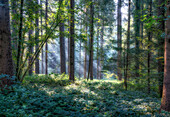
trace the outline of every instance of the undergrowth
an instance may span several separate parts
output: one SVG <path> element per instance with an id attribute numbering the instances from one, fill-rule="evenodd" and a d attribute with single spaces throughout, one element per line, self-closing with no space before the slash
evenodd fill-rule
<path id="1" fill-rule="evenodd" d="M 68 77 L 64 75 L 57 75 L 53 74 L 48 76 L 38 76 L 26 77 L 26 78 L 22 85 L 17 85 L 13 86 L 14 92 L 7 95 L 0 94 L 0 116 L 15 117 L 58 117 L 56 116 L 63 117 L 67 116 L 76 117 L 128 117 L 126 116 L 133 117 L 146 117 L 144 116 L 151 117 L 151 116 L 158 117 L 166 117 L 170 116 L 170 113 L 164 112 L 158 114 L 160 106 L 160 98 L 156 98 L 155 96 L 147 94 L 141 91 L 135 91 L 135 89 L 127 91 L 124 90 L 121 82 L 115 80 L 113 81 L 100 81 L 96 80 L 87 82 L 86 80 L 76 81 L 75 83 L 71 83 L 68 79 Z"/>

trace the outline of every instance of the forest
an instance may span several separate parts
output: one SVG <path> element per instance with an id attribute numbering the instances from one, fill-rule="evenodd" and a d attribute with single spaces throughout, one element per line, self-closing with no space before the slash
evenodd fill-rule
<path id="1" fill-rule="evenodd" d="M 0 0 L 0 117 L 170 117 L 170 0 Z"/>

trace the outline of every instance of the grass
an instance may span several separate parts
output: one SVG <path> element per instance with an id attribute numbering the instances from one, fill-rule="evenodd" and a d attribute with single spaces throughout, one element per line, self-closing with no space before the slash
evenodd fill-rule
<path id="1" fill-rule="evenodd" d="M 18 85 L 14 86 L 14 92 L 7 95 L 0 94 L 0 116 L 15 117 L 57 117 L 55 116 L 63 117 L 67 116 L 76 117 L 126 117 L 128 116 L 133 117 L 145 117 L 145 116 L 149 117 L 153 116 L 154 117 L 165 117 L 170 116 L 170 113 L 164 112 L 158 114 L 160 106 L 160 98 L 156 98 L 155 96 L 147 94 L 141 91 L 133 90 L 126 91 L 122 88 L 123 86 L 122 82 L 116 80 L 112 80 L 100 81 L 99 80 L 89 81 L 81 80 L 83 81 L 77 81 L 73 84 L 71 84 L 67 77 L 63 75 L 52 75 L 47 77 L 47 76 L 40 75 L 42 76 L 27 77 L 22 85 Z"/>

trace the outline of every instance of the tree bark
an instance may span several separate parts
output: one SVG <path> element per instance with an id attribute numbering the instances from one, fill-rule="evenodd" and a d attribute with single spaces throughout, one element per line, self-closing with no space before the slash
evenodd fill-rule
<path id="1" fill-rule="evenodd" d="M 131 12 L 130 13 L 131 9 L 131 0 L 129 0 L 128 7 L 128 22 L 127 35 L 127 44 L 126 57 L 126 72 L 124 82 L 125 88 L 127 91 L 127 81 L 129 70 L 129 54 L 130 50 L 129 52 L 130 48 L 130 42 L 129 44 L 130 38 L 130 24 L 131 16 L 130 18 Z"/>
<path id="2" fill-rule="evenodd" d="M 11 2 L 12 6 L 11 4 L 12 8 L 12 19 L 11 17 L 12 21 L 11 23 L 12 27 L 12 35 L 11 33 L 12 41 L 12 53 L 13 57 L 12 55 L 13 59 L 13 60 L 16 59 L 17 55 L 17 46 L 18 48 L 17 42 L 18 44 L 17 39 L 17 33 L 19 22 L 16 20 L 17 16 L 16 14 L 18 14 L 17 10 L 19 9 L 15 7 L 18 6 L 18 2 L 13 0 L 12 2 L 11 0 L 12 4 Z M 14 69 L 16 69 L 16 63 L 14 62 Z"/>
<path id="3" fill-rule="evenodd" d="M 170 112 L 170 17 L 169 19 L 170 13 L 170 1 L 168 1 L 167 4 L 167 18 L 165 26 L 165 35 L 166 33 L 165 42 L 165 52 L 164 57 L 165 55 L 164 59 L 165 61 L 164 68 L 164 75 L 163 88 L 163 92 L 161 104 L 161 109 L 165 110 L 166 111 Z"/>
<path id="4" fill-rule="evenodd" d="M 74 67 L 75 63 L 74 58 L 75 54 L 74 56 L 74 0 L 70 0 L 70 11 L 71 9 L 70 13 L 71 11 L 70 27 L 70 61 L 69 65 L 70 63 L 69 68 L 70 66 L 69 70 L 70 72 L 69 76 L 69 80 L 73 81 L 73 83 L 75 79 L 74 76 Z"/>
<path id="5" fill-rule="evenodd" d="M 99 55 L 99 26 L 97 26 L 97 79 L 99 79 L 99 61 L 100 63 L 99 58 L 100 60 Z"/>
<path id="6" fill-rule="evenodd" d="M 68 76 L 70 72 L 69 68 L 70 70 L 70 65 L 69 67 L 70 61 L 70 32 L 68 35 L 68 41 L 67 42 L 68 46 L 67 44 L 68 49 L 67 47 L 68 54 L 67 52 L 68 58 Z M 68 25 L 68 29 L 67 29 L 69 33 L 70 29 L 70 20 L 69 11 L 68 13 L 68 23 L 67 21 Z M 70 9 L 69 5 L 68 7 L 68 11 Z"/>
<path id="7" fill-rule="evenodd" d="M 28 33 L 29 37 L 29 45 L 28 49 L 29 53 L 28 64 L 31 64 L 32 59 L 31 55 L 33 54 L 33 46 L 32 42 L 33 44 L 32 33 L 33 33 L 32 29 L 29 29 L 29 35 Z M 33 73 L 33 69 L 32 64 L 29 70 L 29 75 L 32 75 Z M 32 21 L 31 22 L 32 24 Z"/>
<path id="8" fill-rule="evenodd" d="M 63 7 L 60 8 L 61 13 L 60 17 L 62 20 L 61 24 L 60 22 L 60 28 L 59 26 L 60 30 L 60 65 L 61 69 L 60 70 L 61 74 L 64 73 L 66 73 L 66 59 L 65 54 L 66 56 L 65 51 L 65 45 L 64 30 L 64 19 L 62 17 L 63 12 L 64 14 Z M 61 4 L 63 0 L 59 0 L 59 1 Z"/>
<path id="9" fill-rule="evenodd" d="M 42 47 L 41 56 L 41 60 L 42 58 L 41 62 L 42 60 L 41 67 L 42 68 L 41 71 L 42 69 L 41 73 L 44 74 L 44 49 Z M 42 6 L 42 0 L 40 0 L 41 10 L 41 39 L 43 39 L 43 31 L 42 26 L 43 28 L 42 21 L 42 17 L 43 13 Z"/>
<path id="10" fill-rule="evenodd" d="M 151 59 L 151 48 L 152 34 L 152 27 L 150 27 L 148 33 L 148 94 L 150 94 L 150 70 L 151 72 L 150 68 L 151 69 L 150 65 Z M 153 17 L 152 16 L 152 0 L 150 0 L 149 3 L 149 18 Z"/>
<path id="11" fill-rule="evenodd" d="M 102 22 L 101 35 L 101 39 L 100 44 L 101 48 L 100 61 L 100 68 L 99 72 L 100 76 L 99 74 L 101 80 L 103 77 L 103 73 L 102 72 L 103 68 L 104 54 L 104 46 L 103 48 L 104 40 L 104 19 Z"/>
<path id="12" fill-rule="evenodd" d="M 88 29 L 87 20 L 88 22 L 88 17 L 87 13 L 88 13 L 86 8 L 86 24 L 85 28 L 86 32 L 86 38 L 84 46 L 85 51 L 84 56 L 84 79 L 86 79 L 86 73 L 87 71 L 86 72 L 87 68 L 87 47 L 88 35 L 87 31 Z"/>
<path id="13" fill-rule="evenodd" d="M 158 77 L 159 83 L 159 92 L 161 98 L 162 96 L 163 84 L 163 80 L 164 74 L 163 76 L 164 70 L 164 62 L 163 57 L 164 59 L 164 53 L 163 55 L 164 51 L 164 37 L 162 35 L 163 32 L 165 32 L 165 20 L 164 22 L 165 16 L 165 8 L 164 10 L 165 4 L 165 0 L 158 0 L 158 5 L 157 9 L 158 17 L 161 17 L 157 20 L 159 21 L 158 24 L 158 30 L 159 28 L 158 33 L 158 46 L 159 44 L 158 53 L 158 59 L 159 57 L 158 62 L 158 67 L 159 79 Z"/>
<path id="14" fill-rule="evenodd" d="M 2 74 L 6 74 L 12 76 L 14 75 L 13 68 L 12 52 L 11 45 L 11 41 L 10 24 L 9 7 L 9 1 L 7 0 L 1 0 L 0 3 L 1 4 L 0 7 L 0 75 Z"/>
<path id="15" fill-rule="evenodd" d="M 80 45 L 79 49 L 80 47 L 79 58 L 79 81 L 81 77 L 81 54 L 82 42 L 82 22 L 81 20 L 80 29 Z"/>
<path id="16" fill-rule="evenodd" d="M 135 48 L 136 48 L 135 52 L 136 50 L 135 55 L 135 72 L 136 70 L 135 77 L 138 78 L 139 76 L 139 52 L 140 54 L 139 50 L 140 52 L 139 48 L 139 44 L 140 30 L 140 0 L 136 0 L 135 5 L 136 9 L 135 7 L 135 16 L 134 17 L 135 25 L 134 29 L 135 27 Z M 136 81 L 137 83 L 137 78 Z"/>
<path id="17" fill-rule="evenodd" d="M 39 17 L 38 13 L 39 15 L 39 10 L 37 7 L 35 12 L 36 16 L 36 28 L 35 35 L 36 47 L 36 51 L 38 49 L 39 45 Z M 39 74 L 39 54 L 37 58 L 36 57 L 35 66 L 35 73 L 38 74 Z M 36 2 L 37 6 L 39 4 L 39 0 L 37 0 Z"/>
<path id="18" fill-rule="evenodd" d="M 17 72 L 19 72 L 20 62 L 21 49 L 22 43 L 23 39 L 22 41 L 22 36 L 23 22 L 23 10 L 24 0 L 21 0 L 20 11 L 20 18 L 19 29 L 18 42 L 17 55 L 17 59 L 16 72 L 17 79 L 20 80 L 20 74 Z"/>
<path id="19" fill-rule="evenodd" d="M 91 0 L 90 9 L 90 50 L 89 65 L 88 78 L 88 80 L 90 76 L 90 80 L 93 80 L 93 37 L 94 39 L 93 35 L 94 37 L 94 31 L 93 33 L 94 29 L 94 25 L 93 27 L 94 23 L 94 13 L 93 8 L 94 10 L 93 6 L 94 8 L 93 4 L 93 0 Z"/>
<path id="20" fill-rule="evenodd" d="M 45 73 L 47 76 L 48 72 L 48 42 L 46 42 L 45 49 Z M 47 28 L 48 24 L 47 26 L 48 13 L 48 0 L 46 0 L 46 9 L 45 18 L 46 30 L 46 34 L 47 32 Z"/>
<path id="21" fill-rule="evenodd" d="M 122 0 L 118 0 L 118 4 L 117 11 L 118 12 L 117 15 L 117 35 L 118 49 L 118 54 L 117 65 L 117 69 L 118 79 L 121 80 L 122 80 L 121 65 L 122 60 L 121 62 L 122 47 L 122 22 L 121 17 L 122 19 L 121 12 Z"/>
<path id="22" fill-rule="evenodd" d="M 34 44 L 33 39 L 33 28 L 32 30 L 33 26 L 31 25 L 29 28 L 28 37 L 29 43 L 28 47 L 29 55 L 28 61 L 28 65 L 32 63 L 31 62 L 33 51 L 33 44 L 34 46 L 33 42 Z M 30 12 L 28 11 L 29 20 L 28 20 L 31 24 L 33 23 L 32 18 L 33 20 L 32 15 L 33 15 L 32 12 Z M 32 5 L 32 0 L 29 0 L 28 3 L 28 9 L 32 9 L 33 8 Z M 33 73 L 33 67 L 32 64 L 29 70 L 29 75 L 32 75 Z"/>

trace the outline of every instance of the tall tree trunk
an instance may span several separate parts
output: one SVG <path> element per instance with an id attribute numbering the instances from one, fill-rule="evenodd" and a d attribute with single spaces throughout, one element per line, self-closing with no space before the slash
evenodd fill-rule
<path id="1" fill-rule="evenodd" d="M 33 26 L 31 25 L 29 28 L 28 37 L 29 43 L 28 50 L 29 52 L 28 65 L 31 64 L 32 59 L 31 55 L 32 57 L 33 51 L 33 44 L 34 46 L 33 42 L 34 44 L 33 39 L 33 28 L 32 30 Z M 33 20 L 32 15 L 33 15 L 32 12 L 30 12 L 28 11 L 29 20 L 28 20 L 30 23 L 31 24 L 33 23 L 32 18 Z M 34 8 L 32 6 L 32 0 L 29 0 L 28 3 L 28 8 L 30 9 Z M 32 75 L 33 73 L 33 67 L 32 64 L 29 70 L 29 75 Z"/>
<path id="2" fill-rule="evenodd" d="M 48 72 L 48 42 L 46 42 L 45 49 L 45 73 L 47 76 Z M 48 13 L 48 0 L 46 0 L 46 9 L 45 18 L 46 30 L 46 34 L 47 32 L 47 28 L 48 24 L 47 26 Z"/>
<path id="3" fill-rule="evenodd" d="M 82 33 L 82 22 L 81 20 L 80 29 L 80 46 L 79 59 L 79 81 L 81 77 L 81 54 L 82 42 L 81 44 L 82 40 L 82 35 L 81 37 Z"/>
<path id="4" fill-rule="evenodd" d="M 142 71 L 143 67 L 141 63 L 140 65 L 141 62 L 142 64 L 143 60 L 144 52 L 143 54 L 141 50 L 144 50 L 145 47 L 143 41 L 144 43 L 144 32 L 143 34 L 144 30 L 144 20 L 143 22 L 144 16 L 144 9 L 145 3 L 144 5 L 144 0 L 139 1 L 141 2 L 140 5 L 141 10 L 140 11 L 141 16 L 140 17 L 140 35 L 139 46 L 141 53 L 140 51 L 139 57 L 139 61 L 140 61 L 139 66 L 139 74 L 140 72 L 142 76 Z"/>
<path id="5" fill-rule="evenodd" d="M 7 0 L 1 0 L 0 3 L 1 4 L 0 7 L 0 75 L 3 74 L 7 74 L 12 76 L 14 75 L 13 68 L 12 52 L 11 45 L 11 40 L 10 25 L 9 8 L 9 1 Z"/>
<path id="6" fill-rule="evenodd" d="M 118 4 L 117 11 L 118 12 L 117 15 L 117 35 L 118 49 L 118 54 L 117 65 L 117 69 L 118 79 L 121 80 L 122 80 L 121 65 L 121 60 L 122 46 L 122 22 L 121 17 L 122 19 L 121 12 L 122 0 L 118 0 Z"/>
<path id="7" fill-rule="evenodd" d="M 165 26 L 165 32 L 166 36 L 165 43 L 165 52 L 164 57 L 165 55 L 164 60 L 165 60 L 164 69 L 164 75 L 163 88 L 163 92 L 161 104 L 161 109 L 166 110 L 164 111 L 169 111 L 170 113 L 170 58 L 169 60 L 170 54 L 170 18 L 168 16 L 170 16 L 170 1 L 167 2 L 167 18 Z"/>
<path id="8" fill-rule="evenodd" d="M 99 79 L 99 26 L 97 26 L 97 79 Z"/>
<path id="9" fill-rule="evenodd" d="M 30 41 L 28 49 L 29 53 L 29 55 L 30 55 L 28 60 L 28 64 L 31 64 L 32 59 L 31 55 L 33 54 L 33 46 L 32 42 L 33 44 L 32 33 L 33 33 L 32 29 L 29 29 L 29 35 L 28 33 L 29 37 L 29 43 Z M 33 69 L 32 64 L 29 70 L 29 75 L 32 75 L 33 73 Z M 32 24 L 32 21 L 31 22 Z M 32 28 L 32 27 L 31 26 L 31 28 Z"/>
<path id="10" fill-rule="evenodd" d="M 164 22 L 165 16 L 165 8 L 164 10 L 165 4 L 165 0 L 158 0 L 158 5 L 157 10 L 158 16 L 161 18 L 157 20 L 159 21 L 158 25 L 158 30 L 159 28 L 158 35 L 158 46 L 159 44 L 158 53 L 158 59 L 159 57 L 158 61 L 158 65 L 159 81 L 159 92 L 161 98 L 162 96 L 163 84 L 163 80 L 164 74 L 163 76 L 164 70 L 164 62 L 163 60 L 164 56 L 163 52 L 164 54 L 164 37 L 162 35 L 163 32 L 165 32 L 165 20 Z"/>
<path id="11" fill-rule="evenodd" d="M 103 69 L 104 55 L 104 46 L 103 48 L 104 40 L 104 19 L 102 22 L 101 35 L 101 39 L 100 44 L 101 48 L 100 61 L 100 68 L 99 72 L 100 76 L 99 74 L 101 80 L 103 77 L 102 71 Z"/>
<path id="12" fill-rule="evenodd" d="M 64 19 L 62 17 L 63 12 L 64 14 L 63 8 L 63 4 L 61 8 L 60 7 L 61 14 L 60 19 L 61 17 L 62 21 L 60 24 L 60 63 L 61 71 L 60 69 L 61 74 L 64 73 L 66 73 L 66 59 L 65 54 L 66 56 L 65 51 L 65 45 L 64 30 Z M 64 0 L 59 0 L 60 3 L 64 2 L 62 1 Z"/>
<path id="13" fill-rule="evenodd" d="M 70 63 L 69 68 L 70 66 L 69 71 L 70 69 L 69 80 L 70 80 L 74 82 L 75 78 L 74 77 L 74 67 L 75 63 L 74 58 L 75 54 L 74 56 L 74 0 L 70 0 L 70 10 L 71 14 L 70 23 L 70 61 L 69 65 Z"/>
<path id="14" fill-rule="evenodd" d="M 22 43 L 23 39 L 22 41 L 22 36 L 23 22 L 23 10 L 24 0 L 21 0 L 20 11 L 20 20 L 19 29 L 18 42 L 17 55 L 17 59 L 16 72 L 17 79 L 20 80 L 19 68 L 20 66 L 20 61 L 21 57 L 20 59 L 21 53 L 21 47 Z"/>
<path id="15" fill-rule="evenodd" d="M 36 13 L 35 11 L 36 17 L 36 28 L 35 35 L 36 47 L 36 51 L 38 49 L 39 45 L 39 10 L 40 9 L 36 8 Z M 38 74 L 39 74 L 39 55 L 38 55 L 35 62 L 35 73 Z M 37 6 L 39 4 L 39 0 L 37 0 L 36 2 Z"/>
<path id="16" fill-rule="evenodd" d="M 68 75 L 70 72 L 70 36 L 68 36 Z M 68 25 L 70 25 L 69 20 L 68 21 Z M 68 28 L 68 31 L 70 31 L 70 28 Z M 69 33 L 69 35 L 70 35 L 70 34 Z"/>
<path id="17" fill-rule="evenodd" d="M 140 42 L 141 47 L 143 47 L 143 29 L 144 21 L 139 22 L 141 23 L 141 27 L 139 28 L 141 28 L 141 32 L 140 37 L 141 35 L 141 42 L 140 40 L 141 44 Z M 144 14 L 144 0 L 141 0 L 141 15 L 142 21 L 144 17 L 143 18 Z"/>
<path id="18" fill-rule="evenodd" d="M 86 11 L 86 22 L 85 26 L 86 24 L 85 28 L 86 34 L 86 38 L 84 46 L 85 51 L 84 56 L 84 79 L 86 79 L 86 74 L 87 70 L 86 72 L 87 68 L 87 47 L 88 33 L 87 34 L 88 27 L 87 23 L 88 19 L 87 10 Z"/>
<path id="19" fill-rule="evenodd" d="M 130 50 L 129 52 L 130 48 L 130 42 L 129 44 L 130 38 L 130 24 L 131 16 L 130 18 L 131 12 L 130 13 L 131 9 L 131 0 L 129 0 L 128 7 L 128 22 L 127 35 L 127 45 L 126 58 L 126 72 L 124 82 L 125 88 L 127 91 L 127 81 L 129 70 L 129 54 Z"/>
<path id="20" fill-rule="evenodd" d="M 94 39 L 93 35 L 94 37 L 94 31 L 93 33 L 94 29 L 94 26 L 93 28 L 94 22 L 94 13 L 93 8 L 94 10 L 93 6 L 94 8 L 93 4 L 93 0 L 91 0 L 90 9 L 90 52 L 89 65 L 88 78 L 89 80 L 89 74 L 90 76 L 90 80 L 93 80 L 93 37 Z"/>
<path id="21" fill-rule="evenodd" d="M 135 5 L 136 9 L 135 7 L 135 14 L 134 18 L 135 24 L 135 48 L 136 48 L 135 52 L 136 50 L 135 55 L 135 69 L 136 73 L 135 74 L 136 78 L 140 77 L 139 76 L 139 52 L 140 54 L 139 50 L 140 52 L 139 48 L 139 44 L 140 30 L 140 0 L 136 0 Z M 135 80 L 138 81 L 137 79 Z"/>
<path id="22" fill-rule="evenodd" d="M 70 70 L 70 65 L 69 67 L 70 61 L 70 32 L 68 35 L 68 41 L 67 42 L 68 46 L 67 44 L 68 49 L 67 52 L 68 50 L 67 56 L 68 54 L 68 76 L 70 72 L 69 68 Z M 68 25 L 68 29 L 67 29 L 69 33 L 70 29 L 70 15 L 68 11 L 68 22 L 67 21 Z M 70 9 L 69 4 L 67 8 L 68 8 L 68 10 Z"/>
<path id="23" fill-rule="evenodd" d="M 150 92 L 150 68 L 151 70 L 150 66 L 151 54 L 150 49 L 151 51 L 151 47 L 152 35 L 152 26 L 149 30 L 148 35 L 148 95 Z M 150 0 L 149 3 L 149 16 L 151 19 L 152 15 L 152 0 Z"/>
<path id="24" fill-rule="evenodd" d="M 15 15 L 18 14 L 17 10 L 19 9 L 15 7 L 18 6 L 18 2 L 13 0 L 12 2 L 11 0 L 12 4 L 11 7 L 12 5 L 12 23 L 11 21 L 12 29 L 12 36 L 11 34 L 12 40 L 12 53 L 13 57 L 12 55 L 13 59 L 13 60 L 16 59 L 17 53 L 17 48 L 16 50 L 17 46 L 17 38 L 18 40 L 17 36 L 18 24 L 19 23 L 16 19 L 17 16 Z M 14 62 L 14 69 L 16 69 L 16 63 Z"/>
<path id="25" fill-rule="evenodd" d="M 41 64 L 41 69 L 42 67 L 41 71 L 42 69 L 41 73 L 44 74 L 44 49 L 42 47 L 41 55 L 42 63 Z M 43 31 L 42 26 L 43 28 L 42 22 L 42 18 L 43 12 L 42 7 L 43 9 L 42 4 L 42 0 L 40 0 L 41 10 L 41 39 L 43 39 Z"/>

